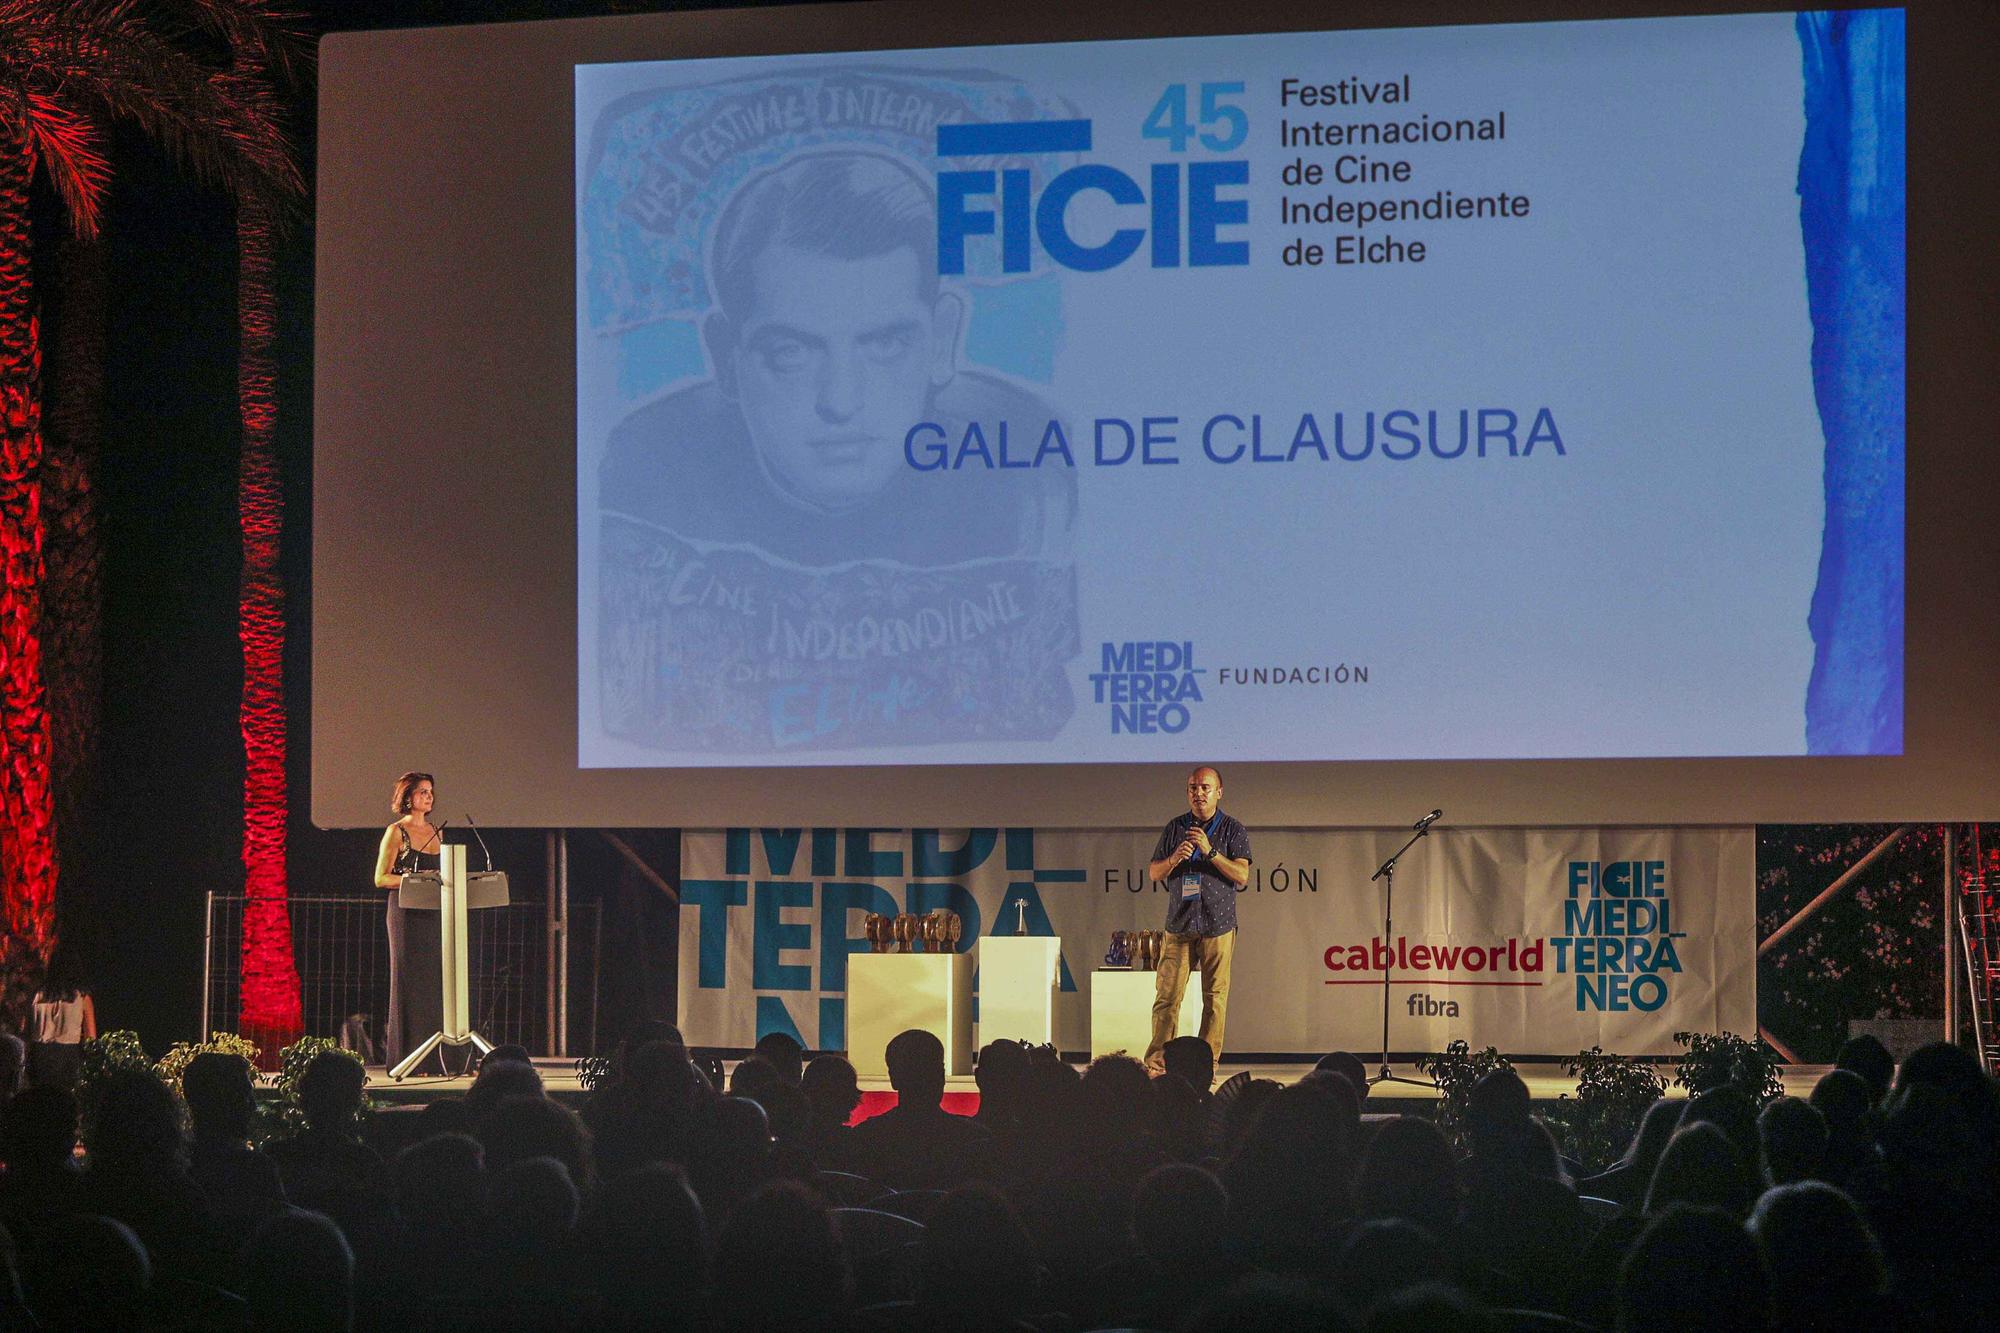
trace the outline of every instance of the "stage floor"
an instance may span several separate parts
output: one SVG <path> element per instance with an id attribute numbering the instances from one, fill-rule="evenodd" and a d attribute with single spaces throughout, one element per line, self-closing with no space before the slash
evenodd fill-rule
<path id="1" fill-rule="evenodd" d="M 367 1094 L 382 1104 L 418 1104 L 444 1096 L 461 1095 L 471 1087 L 471 1077 L 412 1076 L 399 1083 L 390 1081 L 383 1066 L 370 1066 Z M 1577 1093 L 1577 1081 L 1555 1064 L 1523 1064 L 1516 1067 L 1536 1102 L 1549 1102 Z M 1413 1064 L 1393 1063 L 1391 1073 L 1419 1084 L 1392 1082 L 1376 1084 L 1370 1091 L 1370 1103 L 1400 1100 L 1436 1101 L 1439 1093 Z M 574 1060 L 537 1059 L 533 1062 L 550 1094 L 566 1101 L 584 1094 L 576 1076 Z M 1225 1061 L 1218 1072 L 1218 1083 L 1240 1071 L 1289 1085 L 1312 1071 L 1311 1063 L 1269 1063 L 1247 1064 Z M 1780 1071 L 1787 1095 L 1808 1097 L 1814 1084 L 1831 1069 L 1831 1065 L 1793 1065 Z M 978 1094 L 972 1076 L 948 1078 L 947 1097 L 954 1097 L 953 1110 L 964 1110 L 963 1096 Z M 859 1082 L 863 1093 L 883 1094 L 891 1091 L 887 1079 L 863 1078 Z M 1680 1089 L 1670 1087 L 1667 1095 L 1684 1095 Z"/>

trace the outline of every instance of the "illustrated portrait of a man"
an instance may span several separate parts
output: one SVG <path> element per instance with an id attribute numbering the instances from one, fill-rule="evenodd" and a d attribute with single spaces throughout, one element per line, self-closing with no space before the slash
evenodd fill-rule
<path id="1" fill-rule="evenodd" d="M 1031 390 L 961 363 L 970 310 L 965 296 L 938 281 L 934 199 L 928 182 L 903 161 L 874 151 L 825 150 L 805 153 L 744 180 L 718 214 L 708 243 L 709 306 L 698 326 L 711 373 L 633 411 L 611 431 L 599 476 L 604 538 L 600 574 L 601 664 L 606 731 L 661 746 L 765 751 L 797 745 L 830 748 L 1051 735 L 1074 710 L 1061 665 L 1077 651 L 1071 539 L 1077 502 L 1070 469 L 913 468 L 903 443 L 914 425 L 931 423 L 953 442 L 974 422 L 990 438 L 1001 421 L 1036 439 L 1053 412 Z"/>
<path id="2" fill-rule="evenodd" d="M 962 295 L 941 288 L 936 268 L 935 203 L 927 184 L 907 166 L 883 155 L 854 151 L 807 154 L 744 183 L 720 214 L 709 251 L 714 305 L 700 325 L 714 377 L 635 412 L 613 431 L 601 475 L 604 506 L 691 536 L 754 545 L 783 560 L 816 566 L 873 558 L 923 565 L 980 557 L 1055 553 L 1067 542 L 1074 501 L 1073 475 L 1051 471 L 1025 479 L 978 470 L 920 473 L 905 460 L 904 437 L 918 422 L 937 421 L 954 441 L 966 421 L 1034 423 L 1051 415 L 1033 396 L 992 375 L 959 369 L 968 308 Z"/>

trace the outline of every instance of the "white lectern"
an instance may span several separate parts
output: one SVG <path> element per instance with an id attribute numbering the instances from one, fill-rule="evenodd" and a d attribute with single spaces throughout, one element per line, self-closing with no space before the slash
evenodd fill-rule
<path id="1" fill-rule="evenodd" d="M 1054 996 L 1059 976 L 1060 941 L 1053 937 L 1019 936 L 983 936 L 978 942 L 978 1045 L 1006 1038 L 1036 1045 L 1047 1044 L 1053 1041 Z"/>
<path id="2" fill-rule="evenodd" d="M 1099 969 L 1091 973 L 1091 1058 L 1121 1051 L 1142 1059 L 1150 1043 L 1157 973 L 1151 970 Z M 1202 1000 L 1199 971 L 1190 973 L 1178 1014 L 1178 1035 L 1199 1035 Z"/>
<path id="3" fill-rule="evenodd" d="M 912 1028 L 933 1032 L 945 1047 L 947 1075 L 965 1075 L 972 1071 L 972 958 L 969 954 L 953 953 L 857 953 L 849 959 L 847 999 L 847 1056 L 859 1077 L 886 1078 L 886 1045 L 897 1034 Z"/>
<path id="4" fill-rule="evenodd" d="M 493 1046 L 470 1027 L 468 909 L 504 906 L 508 900 L 506 875 L 491 870 L 467 875 L 465 847 L 446 845 L 440 848 L 440 870 L 436 876 L 421 874 L 406 875 L 398 892 L 400 905 L 407 910 L 434 910 L 440 913 L 441 974 L 443 990 L 442 1029 L 425 1039 L 388 1073 L 391 1079 L 399 1081 L 441 1045 L 473 1045 L 483 1057 Z"/>

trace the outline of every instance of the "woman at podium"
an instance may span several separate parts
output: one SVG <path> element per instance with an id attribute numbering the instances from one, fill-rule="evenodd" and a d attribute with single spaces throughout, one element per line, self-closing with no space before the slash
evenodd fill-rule
<path id="1" fill-rule="evenodd" d="M 441 833 L 429 820 L 436 801 L 434 779 L 429 773 L 410 771 L 397 778 L 392 795 L 392 808 L 400 817 L 386 829 L 380 848 L 375 876 L 376 887 L 389 891 L 386 915 L 390 968 L 388 1012 L 384 1033 L 385 1063 L 393 1067 L 408 1052 L 442 1027 L 442 957 L 439 912 L 403 909 L 397 894 L 403 874 L 419 871 L 438 872 L 441 867 Z"/>

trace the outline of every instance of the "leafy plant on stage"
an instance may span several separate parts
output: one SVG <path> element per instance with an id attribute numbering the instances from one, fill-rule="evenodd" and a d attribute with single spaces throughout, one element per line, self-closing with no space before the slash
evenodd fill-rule
<path id="1" fill-rule="evenodd" d="M 86 1125 L 92 1124 L 102 1098 L 106 1077 L 115 1071 L 136 1069 L 152 1073 L 153 1067 L 136 1032 L 120 1029 L 102 1033 L 99 1037 L 83 1042 L 81 1048 L 77 1100 L 82 1122 Z"/>
<path id="2" fill-rule="evenodd" d="M 276 1098 L 269 1111 L 269 1118 L 274 1121 L 269 1131 L 272 1135 L 297 1133 L 306 1127 L 306 1119 L 299 1086 L 309 1066 L 322 1053 L 332 1053 L 354 1060 L 358 1066 L 364 1063 L 358 1054 L 342 1046 L 334 1038 L 306 1036 L 286 1047 L 279 1053 L 279 1066 L 275 1082 Z M 376 1106 L 364 1095 L 357 1110 L 356 1124 L 364 1123 L 374 1112 Z"/>
<path id="3" fill-rule="evenodd" d="M 1779 1072 L 1782 1062 L 1777 1052 L 1761 1038 L 1751 1039 L 1728 1033 L 1677 1032 L 1673 1038 L 1688 1051 L 1679 1061 L 1673 1083 L 1688 1090 L 1691 1097 L 1718 1087 L 1735 1086 L 1760 1104 L 1782 1095 L 1783 1087 Z"/>
<path id="4" fill-rule="evenodd" d="M 1442 1053 L 1419 1056 L 1415 1063 L 1419 1072 L 1430 1076 L 1440 1095 L 1436 1116 L 1439 1126 L 1454 1145 L 1463 1149 L 1466 1110 L 1472 1088 L 1483 1075 L 1496 1069 L 1511 1069 L 1513 1064 L 1492 1045 L 1473 1053 L 1465 1040 L 1450 1041 Z"/>
<path id="5" fill-rule="evenodd" d="M 254 1069 L 258 1052 L 254 1043 L 239 1034 L 215 1030 L 205 1042 L 179 1042 L 172 1045 L 154 1068 L 177 1094 L 181 1094 L 185 1070 L 196 1056 L 211 1053 L 234 1055 L 245 1059 Z"/>
<path id="6" fill-rule="evenodd" d="M 1595 1046 L 1561 1062 L 1565 1072 L 1579 1080 L 1576 1095 L 1561 1094 L 1548 1118 L 1563 1127 L 1566 1151 L 1590 1172 L 1601 1171 L 1622 1155 L 1651 1104 L 1666 1092 L 1667 1083 L 1655 1066 L 1640 1059 L 1605 1052 Z"/>
<path id="7" fill-rule="evenodd" d="M 80 1055 L 80 1089 L 114 1069 L 135 1067 L 150 1068 L 151 1063 L 137 1034 L 130 1030 L 121 1029 L 108 1031 L 82 1044 Z"/>

